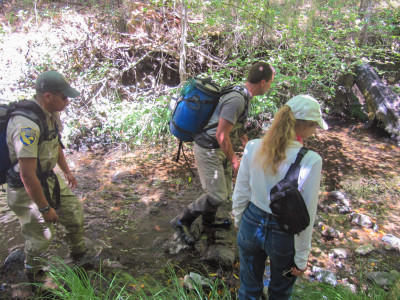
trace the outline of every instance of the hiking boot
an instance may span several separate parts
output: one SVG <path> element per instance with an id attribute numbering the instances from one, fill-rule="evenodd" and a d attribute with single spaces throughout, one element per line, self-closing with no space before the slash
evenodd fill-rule
<path id="1" fill-rule="evenodd" d="M 87 269 L 94 268 L 95 263 L 99 258 L 101 251 L 102 250 L 97 250 L 93 248 L 87 248 L 84 252 L 80 253 L 70 253 L 70 258 L 71 256 L 72 261 L 76 266 L 81 267 Z"/>
<path id="2" fill-rule="evenodd" d="M 188 245 L 194 245 L 196 242 L 197 241 L 194 235 L 191 231 L 190 226 L 182 223 L 177 217 L 170 222 L 170 224 L 175 230 L 181 240 Z"/>
<path id="3" fill-rule="evenodd" d="M 202 230 L 201 232 L 203 237 L 205 236 L 206 237 L 207 245 L 208 246 L 212 245 L 216 243 L 217 239 L 216 231 L 218 231 L 215 228 L 209 227 L 203 225 Z"/>
<path id="4" fill-rule="evenodd" d="M 47 275 L 48 275 L 47 272 L 41 269 L 35 272 L 33 271 L 30 271 L 26 270 L 25 273 L 30 283 L 42 283 Z"/>
<path id="5" fill-rule="evenodd" d="M 34 292 L 39 292 L 43 293 L 49 291 L 54 290 L 58 288 L 58 284 L 55 282 L 53 277 L 46 271 L 42 270 L 38 270 L 37 272 L 33 272 L 27 271 L 25 272 L 28 279 L 30 283 L 34 284 L 32 288 Z"/>
<path id="6" fill-rule="evenodd" d="M 203 219 L 202 223 L 203 227 L 205 227 L 217 229 L 229 229 L 232 223 L 233 222 L 229 219 L 219 218 L 211 218 L 213 219 L 205 218 L 203 215 Z"/>

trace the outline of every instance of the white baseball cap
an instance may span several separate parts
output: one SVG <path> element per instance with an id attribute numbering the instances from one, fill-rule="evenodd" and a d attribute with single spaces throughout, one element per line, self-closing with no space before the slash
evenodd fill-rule
<path id="1" fill-rule="evenodd" d="M 328 126 L 326 122 L 322 119 L 322 115 L 320 105 L 316 99 L 309 95 L 297 95 L 289 100 L 286 104 L 290 107 L 292 112 L 295 119 L 308 120 L 317 122 L 319 126 L 325 130 L 327 130 Z"/>

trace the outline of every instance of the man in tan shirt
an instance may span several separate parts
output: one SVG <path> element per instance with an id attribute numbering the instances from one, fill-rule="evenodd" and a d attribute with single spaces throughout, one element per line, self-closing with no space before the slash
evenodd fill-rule
<path id="1" fill-rule="evenodd" d="M 43 273 L 43 261 L 37 259 L 49 248 L 54 235 L 54 224 L 59 223 L 65 227 L 67 240 L 71 257 L 75 260 L 82 258 L 86 252 L 86 246 L 83 236 L 83 210 L 81 204 L 70 189 L 77 187 L 77 180 L 71 172 L 65 158 L 58 130 L 61 126 L 59 114 L 68 104 L 68 98 L 76 98 L 80 93 L 69 85 L 65 78 L 59 73 L 55 71 L 48 71 L 41 74 L 36 80 L 36 93 L 32 100 L 43 111 L 48 130 L 23 116 L 15 116 L 10 118 L 7 128 L 7 141 L 11 162 L 16 163 L 7 173 L 7 197 L 8 205 L 20 221 L 22 233 L 26 241 L 25 246 L 25 265 L 28 278 L 36 281 Z M 52 171 L 56 164 L 61 168 L 68 183 L 68 186 L 61 177 Z"/>

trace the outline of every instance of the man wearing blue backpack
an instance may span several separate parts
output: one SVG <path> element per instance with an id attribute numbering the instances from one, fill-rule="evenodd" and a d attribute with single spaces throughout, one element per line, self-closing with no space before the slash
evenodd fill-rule
<path id="1" fill-rule="evenodd" d="M 194 154 L 203 189 L 206 192 L 194 201 L 169 223 L 175 229 L 181 239 L 188 245 L 194 245 L 197 241 L 190 228 L 192 224 L 198 216 L 202 215 L 202 222 L 203 228 L 229 228 L 232 223 L 229 219 L 217 220 L 216 215 L 218 207 L 231 196 L 232 182 L 232 173 L 236 176 L 240 163 L 233 149 L 233 145 L 236 140 L 240 139 L 244 147 L 247 143 L 248 139 L 243 129 L 247 120 L 248 110 L 252 97 L 266 94 L 274 79 L 274 68 L 265 62 L 257 62 L 250 67 L 247 80 L 243 86 L 238 86 L 221 98 L 211 118 L 202 131 L 194 136 Z"/>
<path id="2" fill-rule="evenodd" d="M 70 189 L 76 187 L 77 181 L 71 172 L 66 161 L 60 139 L 59 129 L 61 125 L 59 114 L 68 104 L 68 98 L 76 98 L 80 93 L 69 85 L 65 78 L 59 73 L 55 71 L 48 71 L 41 74 L 36 81 L 36 94 L 31 101 L 25 100 L 26 112 L 34 114 L 37 118 L 32 118 L 19 114 L 11 115 L 7 128 L 7 144 L 11 161 L 13 166 L 7 172 L 7 201 L 10 208 L 16 215 L 20 221 L 22 233 L 25 239 L 25 266 L 28 279 L 35 282 L 41 282 L 46 278 L 46 274 L 43 270 L 43 262 L 39 258 L 49 247 L 54 235 L 55 224 L 60 222 L 65 228 L 71 258 L 76 261 L 87 255 L 86 245 L 83 236 L 83 210 L 81 204 Z M 57 164 L 60 168 L 69 184 L 67 185 L 61 177 L 52 171 Z"/>

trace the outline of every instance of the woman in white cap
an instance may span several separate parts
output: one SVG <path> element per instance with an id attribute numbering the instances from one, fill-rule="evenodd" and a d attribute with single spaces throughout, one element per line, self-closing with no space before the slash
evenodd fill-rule
<path id="1" fill-rule="evenodd" d="M 268 299 L 290 299 L 297 276 L 301 276 L 307 270 L 307 262 L 311 244 L 311 238 L 316 212 L 321 175 L 322 159 L 317 153 L 309 150 L 302 159 L 298 182 L 298 189 L 303 197 L 310 216 L 310 224 L 306 229 L 295 235 L 281 231 L 270 209 L 270 191 L 274 185 L 284 178 L 290 166 L 294 162 L 299 151 L 303 145 L 303 141 L 313 135 L 317 127 L 328 129 L 327 124 L 323 121 L 319 102 L 309 95 L 298 95 L 289 100 L 276 114 L 269 129 L 263 138 L 250 141 L 246 146 L 240 166 L 233 196 L 233 213 L 235 217 L 235 226 L 238 230 L 238 244 L 240 256 L 240 276 L 241 286 L 239 290 L 239 299 L 264 299 L 263 292 L 263 277 L 266 259 L 270 259 L 271 280 L 268 287 Z M 287 274 L 283 276 L 284 270 L 289 270 Z"/>

